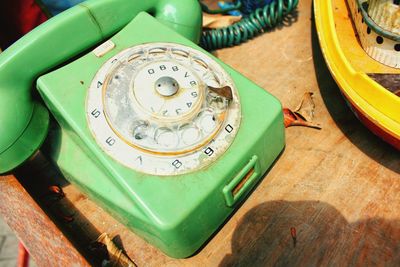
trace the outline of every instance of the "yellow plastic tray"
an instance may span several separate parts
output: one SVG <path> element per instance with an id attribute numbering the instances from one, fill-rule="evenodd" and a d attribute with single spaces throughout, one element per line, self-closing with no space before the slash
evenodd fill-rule
<path id="1" fill-rule="evenodd" d="M 400 98 L 387 90 L 366 75 L 366 72 L 387 73 L 399 73 L 397 69 L 390 68 L 379 63 L 370 58 L 365 52 L 345 50 L 342 48 L 358 46 L 362 49 L 357 39 L 351 20 L 349 16 L 345 0 L 314 0 L 314 7 L 315 21 L 320 45 L 325 59 L 332 75 L 336 81 L 344 95 L 353 106 L 372 123 L 379 128 L 398 140 L 400 140 Z M 349 33 L 350 28 L 353 34 L 346 34 L 339 39 L 338 36 L 338 28 L 343 33 Z"/>

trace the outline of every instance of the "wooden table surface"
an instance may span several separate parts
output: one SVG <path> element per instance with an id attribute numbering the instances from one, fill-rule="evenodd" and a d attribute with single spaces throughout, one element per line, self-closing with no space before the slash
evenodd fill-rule
<path id="1" fill-rule="evenodd" d="M 313 91 L 316 107 L 314 120 L 322 126 L 321 130 L 298 127 L 291 127 L 286 130 L 286 148 L 280 158 L 249 198 L 212 239 L 194 256 L 180 260 L 169 258 L 128 230 L 62 178 L 59 173 L 39 156 L 13 174 L 0 178 L 0 211 L 10 225 L 24 242 L 39 266 L 67 266 L 71 262 L 77 265 L 98 264 L 100 257 L 90 245 L 101 233 L 107 232 L 138 266 L 264 266 L 375 265 L 400 266 L 400 153 L 381 141 L 360 124 L 345 103 L 323 60 L 314 26 L 311 0 L 301 0 L 296 17 L 289 23 L 240 46 L 221 50 L 215 53 L 219 58 L 280 99 L 284 106 L 294 108 L 302 98 L 304 92 Z M 48 185 L 60 184 L 67 196 L 58 202 L 48 198 Z M 294 226 L 297 231 L 297 242 L 295 247 L 289 230 Z"/>

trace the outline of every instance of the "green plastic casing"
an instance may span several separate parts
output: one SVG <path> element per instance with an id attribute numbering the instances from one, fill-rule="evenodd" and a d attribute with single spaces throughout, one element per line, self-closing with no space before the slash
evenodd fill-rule
<path id="1" fill-rule="evenodd" d="M 198 0 L 93 0 L 79 4 L 68 10 L 58 15 L 36 28 L 0 54 L 0 173 L 5 173 L 20 165 L 32 155 L 42 144 L 48 132 L 49 120 L 49 113 L 42 105 L 41 101 L 37 100 L 32 92 L 35 80 L 41 75 L 58 66 L 71 58 L 104 40 L 114 34 L 129 22 L 141 11 L 147 11 L 161 22 L 194 42 L 198 42 L 200 37 L 202 16 Z"/>
<path id="2" fill-rule="evenodd" d="M 59 167 L 69 181 L 77 185 L 93 199 L 102 205 L 107 211 L 150 243 L 159 248 L 171 257 L 179 258 L 188 257 L 198 250 L 222 224 L 248 194 L 271 166 L 284 147 L 284 130 L 282 109 L 280 103 L 277 99 L 195 44 L 164 25 L 143 11 L 111 39 L 116 47 L 101 57 L 97 57 L 91 52 L 63 67 L 39 78 L 37 84 L 41 96 L 60 126 L 51 131 L 46 144 L 46 151 Z M 88 127 L 85 106 L 88 89 L 97 70 L 110 58 L 128 47 L 149 42 L 164 42 L 181 44 L 197 49 L 213 58 L 229 73 L 238 89 L 242 114 L 240 128 L 232 144 L 224 154 L 209 166 L 193 173 L 174 176 L 155 176 L 137 172 L 120 164 L 104 153 L 94 139 Z"/>

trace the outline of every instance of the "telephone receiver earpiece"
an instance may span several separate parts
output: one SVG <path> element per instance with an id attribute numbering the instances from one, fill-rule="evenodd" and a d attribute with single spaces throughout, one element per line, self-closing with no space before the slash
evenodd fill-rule
<path id="1" fill-rule="evenodd" d="M 80 4 L 52 18 L 23 37 L 10 47 L 0 54 L 0 173 L 4 173 L 13 169 L 31 157 L 40 147 L 47 135 L 49 124 L 49 112 L 40 101 L 34 100 L 32 92 L 35 80 L 41 75 L 54 68 L 71 58 L 105 40 L 125 26 L 129 22 L 140 12 L 144 11 L 149 13 L 155 17 L 161 22 L 195 43 L 198 43 L 201 32 L 202 13 L 198 0 L 92 0 Z"/>

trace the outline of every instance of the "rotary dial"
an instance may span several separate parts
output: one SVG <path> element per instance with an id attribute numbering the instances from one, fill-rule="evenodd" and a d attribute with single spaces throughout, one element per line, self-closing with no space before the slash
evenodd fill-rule
<path id="1" fill-rule="evenodd" d="M 124 50 L 105 63 L 95 76 L 89 89 L 87 101 L 87 115 L 90 128 L 101 148 L 112 157 L 131 168 L 148 174 L 167 175 L 188 173 L 206 166 L 223 154 L 233 140 L 240 123 L 240 106 L 235 86 L 227 73 L 213 59 L 198 51 L 182 45 L 166 43 L 149 43 Z"/>

